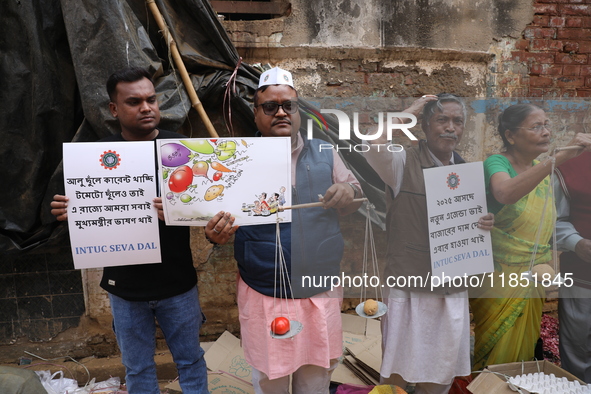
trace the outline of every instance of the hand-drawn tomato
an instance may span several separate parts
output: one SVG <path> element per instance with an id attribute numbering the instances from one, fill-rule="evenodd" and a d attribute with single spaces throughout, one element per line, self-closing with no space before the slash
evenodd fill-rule
<path id="1" fill-rule="evenodd" d="M 217 181 L 220 180 L 223 174 L 221 171 L 216 171 L 213 176 L 213 181 Z"/>
<path id="2" fill-rule="evenodd" d="M 193 173 L 191 168 L 187 166 L 181 166 L 174 171 L 170 177 L 168 184 L 171 191 L 175 193 L 179 193 L 185 191 L 192 182 L 193 180 Z"/>
<path id="3" fill-rule="evenodd" d="M 290 323 L 288 319 L 284 317 L 276 317 L 271 324 L 271 330 L 274 334 L 279 335 L 283 335 L 287 333 L 290 329 Z"/>

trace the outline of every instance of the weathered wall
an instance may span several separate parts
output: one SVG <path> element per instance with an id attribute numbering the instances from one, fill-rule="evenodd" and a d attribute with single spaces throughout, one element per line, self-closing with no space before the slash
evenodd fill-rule
<path id="1" fill-rule="evenodd" d="M 248 63 L 267 63 L 281 66 L 293 72 L 300 95 L 307 97 L 415 97 L 425 94 L 447 92 L 466 97 L 494 97 L 498 89 L 503 89 L 501 77 L 509 72 L 499 62 L 499 43 L 517 40 L 533 18 L 534 10 L 529 0 L 517 1 L 488 0 L 484 1 L 378 1 L 294 0 L 292 4 L 292 13 L 286 17 L 265 21 L 223 22 L 242 56 Z M 499 146 L 491 142 L 482 122 L 476 122 L 470 133 L 466 133 L 460 149 L 471 160 L 481 159 Z M 513 64 L 511 72 L 519 72 L 520 64 Z"/>
<path id="2" fill-rule="evenodd" d="M 536 0 L 533 4 L 534 15 L 530 23 L 518 34 L 511 37 L 504 37 L 489 48 L 489 52 L 495 56 L 487 68 L 486 97 L 525 97 L 549 99 L 566 98 L 581 99 L 591 96 L 591 3 L 578 0 Z M 549 116 L 555 125 L 554 136 L 556 145 L 564 144 L 577 132 L 591 132 L 587 125 L 591 116 L 588 107 L 575 104 L 568 110 L 561 106 L 550 106 Z M 485 152 L 498 152 L 501 144 L 494 128 L 489 127 L 484 134 Z"/>
<path id="3" fill-rule="evenodd" d="M 513 2 L 507 1 L 448 2 L 426 1 L 372 2 L 366 3 L 326 1 L 316 2 L 302 0 L 294 2 L 291 16 L 270 21 L 226 22 L 225 25 L 246 61 L 279 65 L 294 71 L 301 94 L 307 97 L 334 96 L 339 97 L 414 97 L 424 94 L 445 91 L 468 97 L 536 97 L 551 98 L 590 97 L 591 90 L 591 5 L 581 0 L 545 0 Z M 480 159 L 500 150 L 500 139 L 495 135 L 494 119 L 488 119 L 482 114 L 476 114 L 475 128 L 464 140 L 460 148 L 469 159 Z M 246 28 L 260 27 L 256 33 L 246 34 Z M 272 34 L 268 37 L 266 27 L 273 25 Z M 567 133 L 558 131 L 559 138 Z M 383 37 L 376 42 L 375 36 Z"/>
<path id="4" fill-rule="evenodd" d="M 497 56 L 490 67 L 489 80 L 490 90 L 488 94 L 492 96 L 533 97 L 591 97 L 591 4 L 585 1 L 573 0 L 543 0 L 534 2 L 534 18 L 516 38 L 505 38 L 489 50 Z"/>
<path id="5" fill-rule="evenodd" d="M 519 34 L 531 20 L 533 12 L 530 0 L 434 0 L 363 1 L 359 0 L 293 0 L 291 13 L 288 17 L 266 21 L 225 22 L 233 41 L 238 47 L 249 46 L 280 46 L 289 47 L 308 46 L 331 47 L 365 47 L 370 48 L 393 47 L 423 47 L 437 49 L 452 49 L 464 51 L 486 51 L 496 38 Z"/>
<path id="6" fill-rule="evenodd" d="M 199 281 L 198 283 L 200 303 L 207 320 L 201 331 L 202 338 L 209 340 L 214 340 L 227 329 L 235 334 L 239 333 L 238 313 L 236 303 L 236 287 L 235 287 L 237 268 L 233 255 L 233 248 L 231 243 L 214 247 L 205 239 L 203 228 L 193 228 L 191 245 L 195 264 L 197 269 Z"/>

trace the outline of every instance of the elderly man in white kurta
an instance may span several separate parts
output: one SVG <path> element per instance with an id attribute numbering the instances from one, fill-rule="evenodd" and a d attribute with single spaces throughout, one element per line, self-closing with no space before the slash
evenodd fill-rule
<path id="1" fill-rule="evenodd" d="M 455 377 L 470 375 L 470 350 L 469 307 L 467 290 L 463 288 L 443 287 L 432 293 L 427 277 L 431 267 L 428 232 L 428 223 L 423 168 L 464 163 L 463 159 L 454 151 L 462 136 L 465 124 L 466 112 L 463 101 L 457 97 L 449 94 L 424 96 L 413 103 L 405 112 L 418 116 L 423 109 L 422 127 L 426 137 L 419 145 L 408 150 L 386 149 L 389 143 L 384 136 L 372 141 L 371 147 L 365 154 L 366 159 L 386 184 L 388 248 L 385 274 L 400 277 L 419 276 L 425 280 L 422 286 L 389 289 L 387 314 L 382 318 L 382 336 L 383 356 L 380 374 L 382 383 L 397 385 L 404 388 L 409 383 L 415 383 L 415 394 L 443 394 L 448 392 Z M 479 226 L 485 229 L 491 229 L 494 217 L 490 214 L 480 219 Z"/>

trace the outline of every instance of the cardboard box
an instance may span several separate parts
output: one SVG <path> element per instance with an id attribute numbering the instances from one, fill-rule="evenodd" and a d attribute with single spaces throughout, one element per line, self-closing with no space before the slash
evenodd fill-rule
<path id="1" fill-rule="evenodd" d="M 584 385 L 585 383 L 563 369 L 548 361 L 538 361 L 520 362 L 492 365 L 488 366 L 485 370 L 477 375 L 477 376 L 467 387 L 470 392 L 474 394 L 515 394 L 515 391 L 511 390 L 503 377 L 496 374 L 497 373 L 513 377 L 519 375 L 531 373 L 542 372 L 546 374 L 553 374 L 557 377 L 565 377 L 570 381 L 577 381 Z M 525 390 L 521 390 L 525 393 L 529 393 Z M 485 372 L 490 371 L 495 373 Z"/>
<path id="2" fill-rule="evenodd" d="M 343 332 L 362 336 L 367 337 L 381 337 L 380 321 L 376 319 L 370 319 L 359 316 L 355 314 L 349 314 L 341 313 L 342 322 L 342 326 Z"/>
<path id="3" fill-rule="evenodd" d="M 376 319 L 371 319 L 349 314 L 342 314 L 343 330 L 343 345 L 345 349 L 345 354 L 351 354 L 343 359 L 343 363 L 363 384 L 375 384 L 379 379 L 379 372 L 381 364 L 381 338 L 380 321 Z M 357 383 L 352 381 L 350 382 L 345 381 L 344 383 Z"/>
<path id="4" fill-rule="evenodd" d="M 357 377 L 360 380 L 366 385 L 375 385 L 379 382 L 376 380 L 362 368 L 354 357 L 348 355 L 343 358 L 343 364 L 353 372 Z M 345 382 L 348 383 L 350 382 Z"/>
<path id="5" fill-rule="evenodd" d="M 351 370 L 344 362 L 344 358 L 339 359 L 339 364 L 331 376 L 331 382 L 337 384 L 349 384 L 364 385 L 365 381 L 361 380 L 354 371 Z"/>
<path id="6" fill-rule="evenodd" d="M 229 332 L 225 331 L 204 355 L 208 369 L 215 372 L 224 372 L 244 381 L 251 382 L 252 376 L 252 368 L 247 362 L 244 356 L 244 352 L 241 346 L 240 340 Z"/>
<path id="7" fill-rule="evenodd" d="M 381 337 L 372 337 L 363 342 L 348 346 L 346 348 L 350 355 L 354 357 L 357 362 L 371 377 L 377 381 L 379 381 L 379 373 L 381 366 L 382 356 L 381 341 Z"/>
<path id="8" fill-rule="evenodd" d="M 341 314 L 342 320 L 343 340 L 343 344 L 345 347 L 360 343 L 370 338 L 377 337 L 381 337 L 380 320 L 363 318 L 357 315 L 345 314 Z"/>
<path id="9" fill-rule="evenodd" d="M 208 390 L 210 394 L 218 393 L 221 394 L 254 394 L 254 390 L 253 386 L 245 381 L 240 380 L 228 374 L 221 372 L 208 372 Z M 165 387 L 169 389 L 182 392 L 179 382 L 175 381 Z"/>

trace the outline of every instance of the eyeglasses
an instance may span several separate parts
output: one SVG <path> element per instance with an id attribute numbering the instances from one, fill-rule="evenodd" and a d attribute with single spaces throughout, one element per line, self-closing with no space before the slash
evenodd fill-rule
<path id="1" fill-rule="evenodd" d="M 298 110 L 298 101 L 292 101 L 288 100 L 280 104 L 276 102 L 266 102 L 258 105 L 257 107 L 262 107 L 264 114 L 270 116 L 274 116 L 278 111 L 280 106 L 286 114 L 295 114 Z"/>
<path id="2" fill-rule="evenodd" d="M 551 124 L 548 122 L 541 124 L 537 124 L 532 127 L 519 127 L 517 128 L 531 130 L 537 132 L 541 132 L 544 127 L 547 131 L 551 131 Z"/>

